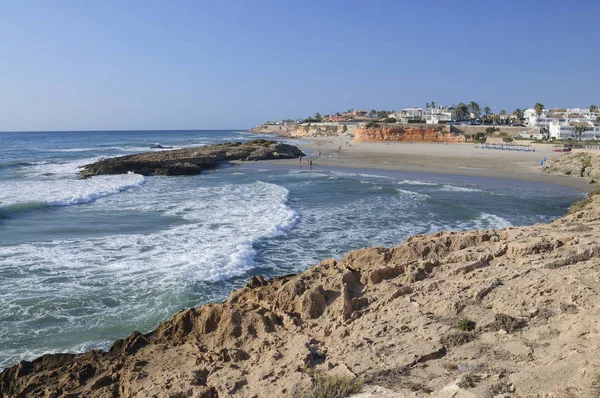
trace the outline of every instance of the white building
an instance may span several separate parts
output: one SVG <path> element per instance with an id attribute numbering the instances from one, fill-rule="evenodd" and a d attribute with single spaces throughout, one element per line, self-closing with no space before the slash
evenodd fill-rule
<path id="1" fill-rule="evenodd" d="M 450 122 L 453 120 L 453 112 L 456 108 L 453 106 L 448 106 L 444 107 L 437 107 L 426 110 L 425 114 L 425 118 L 426 124 L 442 124 Z"/>
<path id="2" fill-rule="evenodd" d="M 572 139 L 578 139 L 577 135 L 574 128 L 575 126 L 571 124 L 558 122 L 553 122 L 549 127 L 550 136 L 551 138 L 563 140 L 571 138 Z M 581 125 L 586 127 L 589 129 L 581 134 L 581 140 L 600 140 L 600 126 L 594 126 L 590 123 L 576 123 L 577 125 Z"/>
<path id="3" fill-rule="evenodd" d="M 417 123 L 425 121 L 424 112 L 422 108 L 415 107 L 413 108 L 406 108 L 401 110 L 400 114 L 400 118 L 401 122 L 406 123 Z"/>
<path id="4" fill-rule="evenodd" d="M 524 116 L 526 120 L 526 124 L 530 127 L 539 127 L 548 130 L 552 124 L 557 123 L 567 124 L 576 123 L 589 123 L 593 124 L 600 115 L 600 112 L 588 109 L 576 108 L 560 108 L 544 109 L 539 117 L 533 108 L 530 108 L 524 111 Z"/>

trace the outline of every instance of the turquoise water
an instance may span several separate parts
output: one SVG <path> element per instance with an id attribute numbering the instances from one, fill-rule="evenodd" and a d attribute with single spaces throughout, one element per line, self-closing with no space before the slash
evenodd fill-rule
<path id="1" fill-rule="evenodd" d="M 351 249 L 378 245 L 393 246 L 412 235 L 452 229 L 495 228 L 549 221 L 563 214 L 571 202 L 584 196 L 581 192 L 553 185 L 494 179 L 386 171 L 303 168 L 270 164 L 246 163 L 195 176 L 171 177 L 145 177 L 133 174 L 78 179 L 77 167 L 101 158 L 151 150 L 151 144 L 179 147 L 252 139 L 256 136 L 237 131 L 148 131 L 132 132 L 0 133 L 0 368 L 50 352 L 77 352 L 96 347 L 104 348 L 135 330 L 148 331 L 179 309 L 226 298 L 229 292 L 257 273 L 266 277 L 300 271 L 328 257 L 340 257 Z"/>

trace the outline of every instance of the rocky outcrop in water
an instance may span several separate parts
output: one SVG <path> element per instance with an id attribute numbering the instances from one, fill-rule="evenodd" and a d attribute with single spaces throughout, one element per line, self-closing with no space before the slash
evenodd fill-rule
<path id="1" fill-rule="evenodd" d="M 360 141 L 386 141 L 409 142 L 441 142 L 460 143 L 466 141 L 466 136 L 448 132 L 448 126 L 433 125 L 403 124 L 385 124 L 381 123 L 376 126 L 369 127 L 363 126 L 359 127 L 354 135 L 354 139 Z"/>
<path id="2" fill-rule="evenodd" d="M 85 178 L 96 175 L 111 174 L 123 174 L 131 172 L 143 175 L 189 175 L 198 174 L 205 170 L 215 168 L 222 162 L 237 160 L 247 161 L 297 158 L 305 155 L 297 147 L 268 140 L 261 139 L 249 141 L 245 143 L 227 143 L 201 147 L 145 153 L 106 159 L 83 167 L 80 173 Z"/>
<path id="3" fill-rule="evenodd" d="M 302 273 L 265 280 L 256 276 L 221 304 L 209 304 L 181 311 L 148 334 L 135 333 L 115 343 L 107 353 L 97 349 L 81 355 L 63 354 L 49 355 L 5 369 L 0 375 L 0 397 L 50 397 L 69 396 L 102 397 L 283 397 L 316 396 L 318 391 L 340 385 L 361 388 L 388 397 L 527 397 L 597 397 L 600 374 L 600 195 L 592 195 L 566 216 L 548 224 L 483 231 L 445 232 L 412 237 L 394 248 L 378 247 L 352 251 L 339 261 L 328 259 Z"/>

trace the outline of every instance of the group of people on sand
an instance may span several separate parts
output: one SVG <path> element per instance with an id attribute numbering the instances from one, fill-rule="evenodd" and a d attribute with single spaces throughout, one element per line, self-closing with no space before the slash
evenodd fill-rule
<path id="1" fill-rule="evenodd" d="M 312 168 L 313 164 L 313 163 L 312 159 L 308 159 L 307 162 L 309 168 Z M 303 155 L 299 156 L 298 161 L 299 165 L 303 164 L 302 163 L 302 161 Z M 321 151 L 318 151 L 317 156 L 320 157 L 321 155 Z"/>

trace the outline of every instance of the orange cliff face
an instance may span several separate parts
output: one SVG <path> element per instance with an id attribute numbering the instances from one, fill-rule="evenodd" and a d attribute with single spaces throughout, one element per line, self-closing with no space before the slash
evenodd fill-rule
<path id="1" fill-rule="evenodd" d="M 428 125 L 382 125 L 381 126 L 368 128 L 360 126 L 355 133 L 354 139 L 360 141 L 389 141 L 428 142 L 453 142 L 455 143 L 466 142 L 466 136 L 455 134 L 445 131 L 447 127 Z"/>

